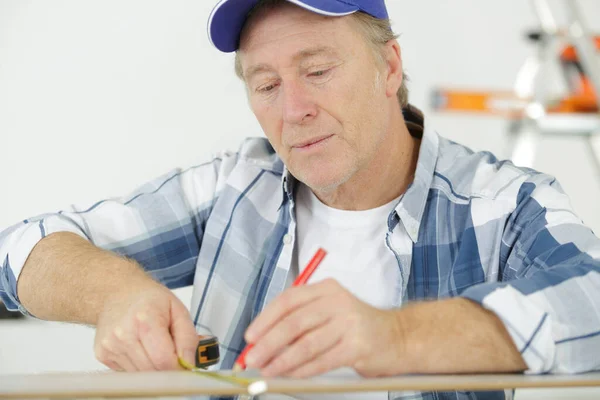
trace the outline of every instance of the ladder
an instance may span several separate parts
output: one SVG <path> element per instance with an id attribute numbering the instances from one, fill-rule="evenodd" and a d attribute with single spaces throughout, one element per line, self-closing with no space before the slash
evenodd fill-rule
<path id="1" fill-rule="evenodd" d="M 451 88 L 436 88 L 432 94 L 432 109 L 437 112 L 462 112 L 503 116 L 509 120 L 509 137 L 507 151 L 515 165 L 533 167 L 536 150 L 542 137 L 554 135 L 584 137 L 588 142 L 588 148 L 597 174 L 600 179 L 600 151 L 595 148 L 594 138 L 600 136 L 600 36 L 592 37 L 585 26 L 577 0 L 563 0 L 563 15 L 567 18 L 566 28 L 560 29 L 547 0 L 530 0 L 539 22 L 539 30 L 528 33 L 527 38 L 537 45 L 535 53 L 525 60 L 517 75 L 513 90 L 500 91 L 494 90 L 463 90 Z M 554 60 L 559 62 L 568 91 L 566 96 L 554 98 L 549 94 L 548 71 L 543 66 Z"/>

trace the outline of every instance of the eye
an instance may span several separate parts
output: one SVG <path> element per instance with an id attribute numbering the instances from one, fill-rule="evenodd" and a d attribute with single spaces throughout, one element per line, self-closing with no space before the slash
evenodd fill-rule
<path id="1" fill-rule="evenodd" d="M 266 85 L 258 88 L 256 91 L 262 93 L 268 93 L 270 92 L 277 87 L 277 84 L 273 83 Z"/>
<path id="2" fill-rule="evenodd" d="M 321 77 L 327 74 L 330 70 L 328 69 L 326 70 L 321 70 L 310 73 L 309 76 L 316 77 Z"/>

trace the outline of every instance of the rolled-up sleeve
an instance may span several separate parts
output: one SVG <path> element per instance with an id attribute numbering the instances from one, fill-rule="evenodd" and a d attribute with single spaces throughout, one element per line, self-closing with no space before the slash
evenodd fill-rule
<path id="1" fill-rule="evenodd" d="M 220 189 L 237 158 L 236 154 L 224 153 L 213 158 L 210 162 L 183 170 L 175 169 L 146 183 L 127 196 L 107 199 L 85 207 L 72 206 L 59 212 L 40 215 L 23 221 L 12 226 L 0 233 L 0 297 L 8 309 L 30 315 L 20 302 L 17 291 L 17 282 L 29 255 L 38 242 L 48 235 L 59 232 L 71 232 L 80 236 L 98 247 L 135 260 L 157 280 L 172 289 L 193 284 L 195 265 L 207 220 Z"/>
<path id="2" fill-rule="evenodd" d="M 527 373 L 575 373 L 596 370 L 600 365 L 600 240 L 573 212 L 569 199 L 555 179 L 539 173 L 521 184 L 515 208 L 508 219 L 502 238 L 500 263 L 502 275 L 500 281 L 481 284 L 468 289 L 460 295 L 475 301 L 495 313 L 501 319 L 528 367 Z"/>

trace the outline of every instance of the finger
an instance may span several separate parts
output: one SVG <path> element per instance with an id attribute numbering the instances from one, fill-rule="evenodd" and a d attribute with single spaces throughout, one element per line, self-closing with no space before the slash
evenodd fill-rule
<path id="1" fill-rule="evenodd" d="M 117 365 L 121 367 L 122 371 L 127 372 L 134 372 L 138 371 L 137 368 L 131 360 L 126 354 L 118 354 L 120 355 L 115 355 L 115 361 Z"/>
<path id="2" fill-rule="evenodd" d="M 129 358 L 121 345 L 120 341 L 113 331 L 113 333 L 101 340 L 99 344 L 95 348 L 95 355 L 98 360 L 112 369 L 116 370 L 132 372 L 137 370 L 133 362 Z"/>
<path id="3" fill-rule="evenodd" d="M 107 356 L 109 360 L 116 364 L 118 368 L 123 371 L 128 372 L 134 372 L 138 370 L 133 362 L 128 355 L 126 351 L 118 340 L 113 340 L 105 339 L 103 341 L 103 345 L 106 350 Z"/>
<path id="4" fill-rule="evenodd" d="M 97 360 L 111 369 L 117 371 L 124 371 L 124 368 L 122 367 L 115 361 L 117 357 L 112 351 L 108 350 L 109 347 L 107 346 L 108 340 L 106 339 L 100 342 L 102 343 L 96 345 L 94 349 L 94 353 Z"/>
<path id="5" fill-rule="evenodd" d="M 284 350 L 274 358 L 261 370 L 261 374 L 268 377 L 287 375 L 289 373 L 296 370 L 302 366 L 324 357 L 330 349 L 334 348 L 337 344 L 341 342 L 343 334 L 343 328 L 334 323 L 330 322 L 309 332 L 302 336 L 290 346 Z"/>
<path id="6" fill-rule="evenodd" d="M 139 340 L 136 328 L 123 329 L 118 326 L 113 332 L 116 339 L 112 347 L 112 351 L 118 355 L 126 356 L 129 362 L 134 366 L 136 371 L 147 371 L 156 370 Z"/>
<path id="7" fill-rule="evenodd" d="M 171 316 L 172 320 L 171 327 L 171 334 L 173 338 L 177 355 L 192 365 L 195 365 L 195 355 L 199 340 L 196 330 L 186 307 L 178 301 L 177 302 L 173 301 L 171 305 Z"/>
<path id="8" fill-rule="evenodd" d="M 103 340 L 103 346 L 112 356 L 111 358 L 125 371 L 130 372 L 139 371 L 138 367 L 132 357 L 133 353 L 134 341 L 132 333 L 127 333 L 122 327 L 117 327 L 108 338 Z M 130 329 L 126 330 L 130 332 Z"/>
<path id="9" fill-rule="evenodd" d="M 309 285 L 298 287 L 288 289 L 265 308 L 263 312 L 251 323 L 246 332 L 245 338 L 248 343 L 254 343 L 268 331 L 278 321 L 295 309 L 330 293 L 340 287 L 338 283 L 332 279 L 328 279 L 313 285 Z"/>
<path id="10" fill-rule="evenodd" d="M 153 364 L 142 345 L 138 340 L 128 346 L 129 348 L 127 355 L 131 362 L 134 364 L 138 371 L 153 371 L 158 370 Z"/>
<path id="11" fill-rule="evenodd" d="M 117 355 L 109 352 L 107 352 L 105 356 L 101 358 L 98 357 L 98 360 L 112 370 L 120 372 L 125 372 L 125 368 L 120 365 L 117 361 L 118 357 Z"/>
<path id="12" fill-rule="evenodd" d="M 343 341 L 339 341 L 327 351 L 323 353 L 319 356 L 293 370 L 288 371 L 285 375 L 292 378 L 306 378 L 321 375 L 338 368 L 350 366 L 352 359 L 352 350 L 348 348 Z"/>
<path id="13" fill-rule="evenodd" d="M 316 300 L 306 304 L 290 313 L 281 321 L 272 326 L 270 330 L 255 343 L 253 348 L 248 353 L 245 359 L 248 366 L 255 368 L 261 368 L 284 349 L 293 343 L 308 332 L 319 328 L 331 320 L 331 304 L 324 304 L 323 298 Z"/>
<path id="14" fill-rule="evenodd" d="M 136 316 L 140 341 L 153 366 L 157 370 L 173 370 L 180 369 L 177 359 L 174 342 L 169 331 L 168 319 L 152 314 L 140 312 Z"/>
<path id="15" fill-rule="evenodd" d="M 103 363 L 103 364 L 110 368 L 112 370 L 120 372 L 124 372 L 125 370 L 117 363 L 111 360 L 109 360 Z"/>

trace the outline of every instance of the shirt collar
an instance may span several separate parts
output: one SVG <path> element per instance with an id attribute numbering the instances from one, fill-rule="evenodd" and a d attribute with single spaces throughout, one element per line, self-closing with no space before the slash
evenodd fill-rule
<path id="1" fill-rule="evenodd" d="M 284 164 L 283 169 L 281 184 L 282 182 L 282 200 L 279 209 L 288 201 L 292 201 L 294 197 L 293 196 L 294 191 L 296 183 L 296 180 Z"/>
<path id="2" fill-rule="evenodd" d="M 415 174 L 413 182 L 411 183 L 395 209 L 407 232 L 412 241 L 416 243 L 418 239 L 421 222 L 425 209 L 430 187 L 432 182 L 438 157 L 439 138 L 436 132 L 427 128 L 425 122 L 422 112 L 416 107 L 409 105 L 403 111 L 407 126 L 412 135 L 416 137 L 422 136 Z"/>
<path id="3" fill-rule="evenodd" d="M 437 161 L 439 140 L 437 133 L 426 128 L 423 113 L 416 107 L 409 105 L 403 109 L 403 113 L 407 127 L 412 136 L 421 139 L 415 177 L 395 209 L 398 217 L 402 222 L 409 236 L 413 242 L 417 242 L 422 218 L 426 204 L 430 186 L 432 182 Z M 296 184 L 296 180 L 284 164 L 282 178 L 282 200 L 280 208 L 289 200 L 293 200 L 293 195 Z"/>

